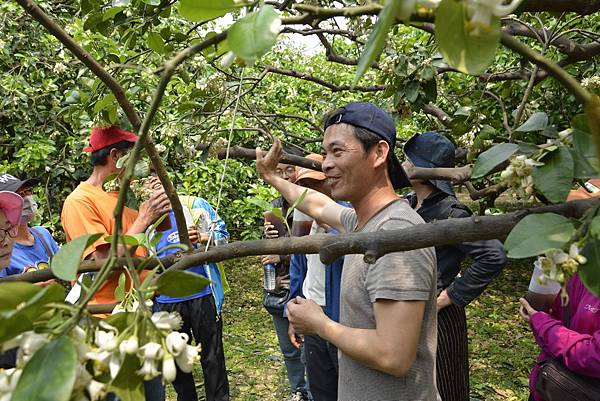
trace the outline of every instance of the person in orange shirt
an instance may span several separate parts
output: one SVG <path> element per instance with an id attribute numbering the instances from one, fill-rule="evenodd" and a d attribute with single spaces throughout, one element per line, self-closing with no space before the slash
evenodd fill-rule
<path id="1" fill-rule="evenodd" d="M 105 192 L 102 187 L 104 180 L 110 175 L 121 172 L 122 168 L 117 168 L 117 161 L 131 149 L 139 137 L 133 133 L 128 132 L 116 126 L 109 127 L 96 127 L 92 129 L 88 147 L 83 150 L 91 154 L 90 160 L 93 166 L 93 171 L 90 177 L 79 185 L 65 200 L 61 215 L 61 220 L 68 242 L 85 234 L 101 233 L 112 236 L 115 228 L 114 210 L 117 204 L 118 192 Z M 160 217 L 170 211 L 170 201 L 162 189 L 153 193 L 149 200 L 142 203 L 138 211 L 125 207 L 122 217 L 122 232 L 128 234 L 142 233 Z M 119 273 L 113 273 L 95 295 L 90 304 L 108 304 L 115 303 L 114 292 L 118 284 Z M 110 250 L 110 244 L 105 241 L 103 236 L 90 246 L 84 253 L 84 259 L 92 260 L 106 258 Z M 145 250 L 141 248 L 129 251 L 135 256 L 141 257 L 146 256 Z M 119 255 L 124 255 L 125 249 L 119 248 Z"/>

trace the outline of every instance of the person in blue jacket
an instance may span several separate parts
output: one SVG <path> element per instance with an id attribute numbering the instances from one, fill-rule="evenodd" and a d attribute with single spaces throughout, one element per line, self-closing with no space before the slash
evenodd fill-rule
<path id="1" fill-rule="evenodd" d="M 38 206 L 33 196 L 33 187 L 40 182 L 35 178 L 23 180 L 9 174 L 0 174 L 0 191 L 8 191 L 15 192 L 23 198 L 23 208 L 21 218 L 19 224 L 12 255 L 9 266 L 0 271 L 0 277 L 25 273 L 30 270 L 44 269 L 48 268 L 50 259 L 59 249 L 58 245 L 50 233 L 46 228 L 39 226 L 30 227 L 30 223 L 34 220 L 37 212 Z"/>
<path id="2" fill-rule="evenodd" d="M 319 255 L 306 255 L 296 254 L 291 257 L 290 268 L 290 299 L 294 299 L 298 296 L 312 300 L 322 307 L 328 317 L 335 321 L 339 321 L 341 276 L 344 257 L 340 258 L 329 265 L 322 264 L 319 259 Z M 337 348 L 332 344 L 316 335 L 306 336 L 302 339 L 294 333 L 293 326 L 290 325 L 289 333 L 292 344 L 299 348 L 303 342 L 307 374 L 311 395 L 315 401 L 336 401 L 338 393 L 338 363 Z M 318 191 L 330 197 L 330 191 L 324 173 L 306 168 L 300 168 L 297 173 L 296 184 Z M 309 235 L 325 233 L 338 234 L 336 229 L 313 222 Z M 313 220 L 296 209 L 294 215 L 294 225 L 301 221 Z M 322 155 L 309 155 L 321 162 Z M 346 207 L 350 205 L 344 202 L 338 202 Z"/>
<path id="3" fill-rule="evenodd" d="M 211 280 L 211 284 L 192 295 L 179 298 L 160 295 L 156 298 L 157 306 L 160 311 L 178 312 L 184 321 L 180 331 L 189 335 L 197 344 L 201 344 L 201 363 L 203 372 L 206 401 L 226 401 L 230 399 L 223 346 L 221 313 L 226 285 L 224 274 L 215 262 L 191 267 L 187 271 L 203 275 Z M 229 237 L 225 224 L 207 201 L 199 197 L 180 196 L 191 242 L 197 247 L 204 247 L 209 240 L 213 244 L 225 243 Z M 177 368 L 177 376 L 173 383 L 179 401 L 197 401 L 198 397 L 192 373 L 185 373 Z M 169 216 L 171 228 L 162 233 L 162 237 L 156 246 L 157 256 L 162 257 L 178 251 L 172 248 L 163 250 L 167 246 L 180 244 L 174 213 L 170 211 Z M 154 189 L 161 185 L 156 178 L 150 185 Z"/>

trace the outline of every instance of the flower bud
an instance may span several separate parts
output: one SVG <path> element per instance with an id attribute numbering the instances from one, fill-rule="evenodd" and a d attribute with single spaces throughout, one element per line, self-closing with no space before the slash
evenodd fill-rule
<path id="1" fill-rule="evenodd" d="M 166 353 L 163 359 L 162 368 L 162 374 L 164 382 L 169 383 L 173 382 L 175 380 L 177 372 L 174 359 L 172 355 L 168 353 Z"/>
<path id="2" fill-rule="evenodd" d="M 131 336 L 127 339 L 122 341 L 120 345 L 119 344 L 119 349 L 121 353 L 130 354 L 135 354 L 138 350 L 139 346 L 137 337 L 133 336 Z"/>

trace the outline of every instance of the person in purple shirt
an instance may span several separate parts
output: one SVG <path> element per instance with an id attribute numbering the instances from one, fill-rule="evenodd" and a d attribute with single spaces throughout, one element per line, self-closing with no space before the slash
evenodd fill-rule
<path id="1" fill-rule="evenodd" d="M 530 400 L 539 401 L 544 401 L 536 391 L 536 384 L 539 368 L 539 364 L 549 358 L 554 358 L 563 363 L 565 367 L 575 373 L 595 378 L 600 378 L 600 299 L 587 290 L 577 274 L 567 283 L 567 292 L 569 296 L 568 308 L 570 316 L 570 326 L 566 328 L 563 322 L 563 311 L 560 294 L 556 298 L 549 312 L 536 311 L 524 298 L 520 298 L 521 306 L 521 315 L 529 322 L 536 342 L 541 347 L 541 352 L 531 373 L 529 383 L 531 394 Z"/>

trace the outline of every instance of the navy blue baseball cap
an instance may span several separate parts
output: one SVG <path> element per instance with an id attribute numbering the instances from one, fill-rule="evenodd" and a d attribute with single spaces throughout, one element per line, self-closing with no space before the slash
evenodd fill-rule
<path id="1" fill-rule="evenodd" d="M 380 137 L 387 142 L 390 148 L 387 160 L 388 166 L 388 172 L 394 189 L 397 189 L 410 186 L 410 182 L 400 162 L 394 152 L 396 143 L 396 131 L 394 122 L 388 114 L 378 107 L 373 104 L 366 102 L 352 102 L 340 108 L 342 112 L 336 113 L 324 122 L 324 131 L 333 124 L 344 123 L 369 130 Z"/>
<path id="2" fill-rule="evenodd" d="M 420 134 L 416 134 L 409 139 L 404 145 L 404 152 L 406 156 L 416 167 L 429 168 L 434 168 L 439 167 L 450 168 L 454 167 L 455 148 L 451 141 L 442 135 L 435 132 L 427 132 Z M 430 183 L 438 189 L 450 195 L 454 195 L 454 191 L 450 182 L 443 180 L 429 180 Z"/>

